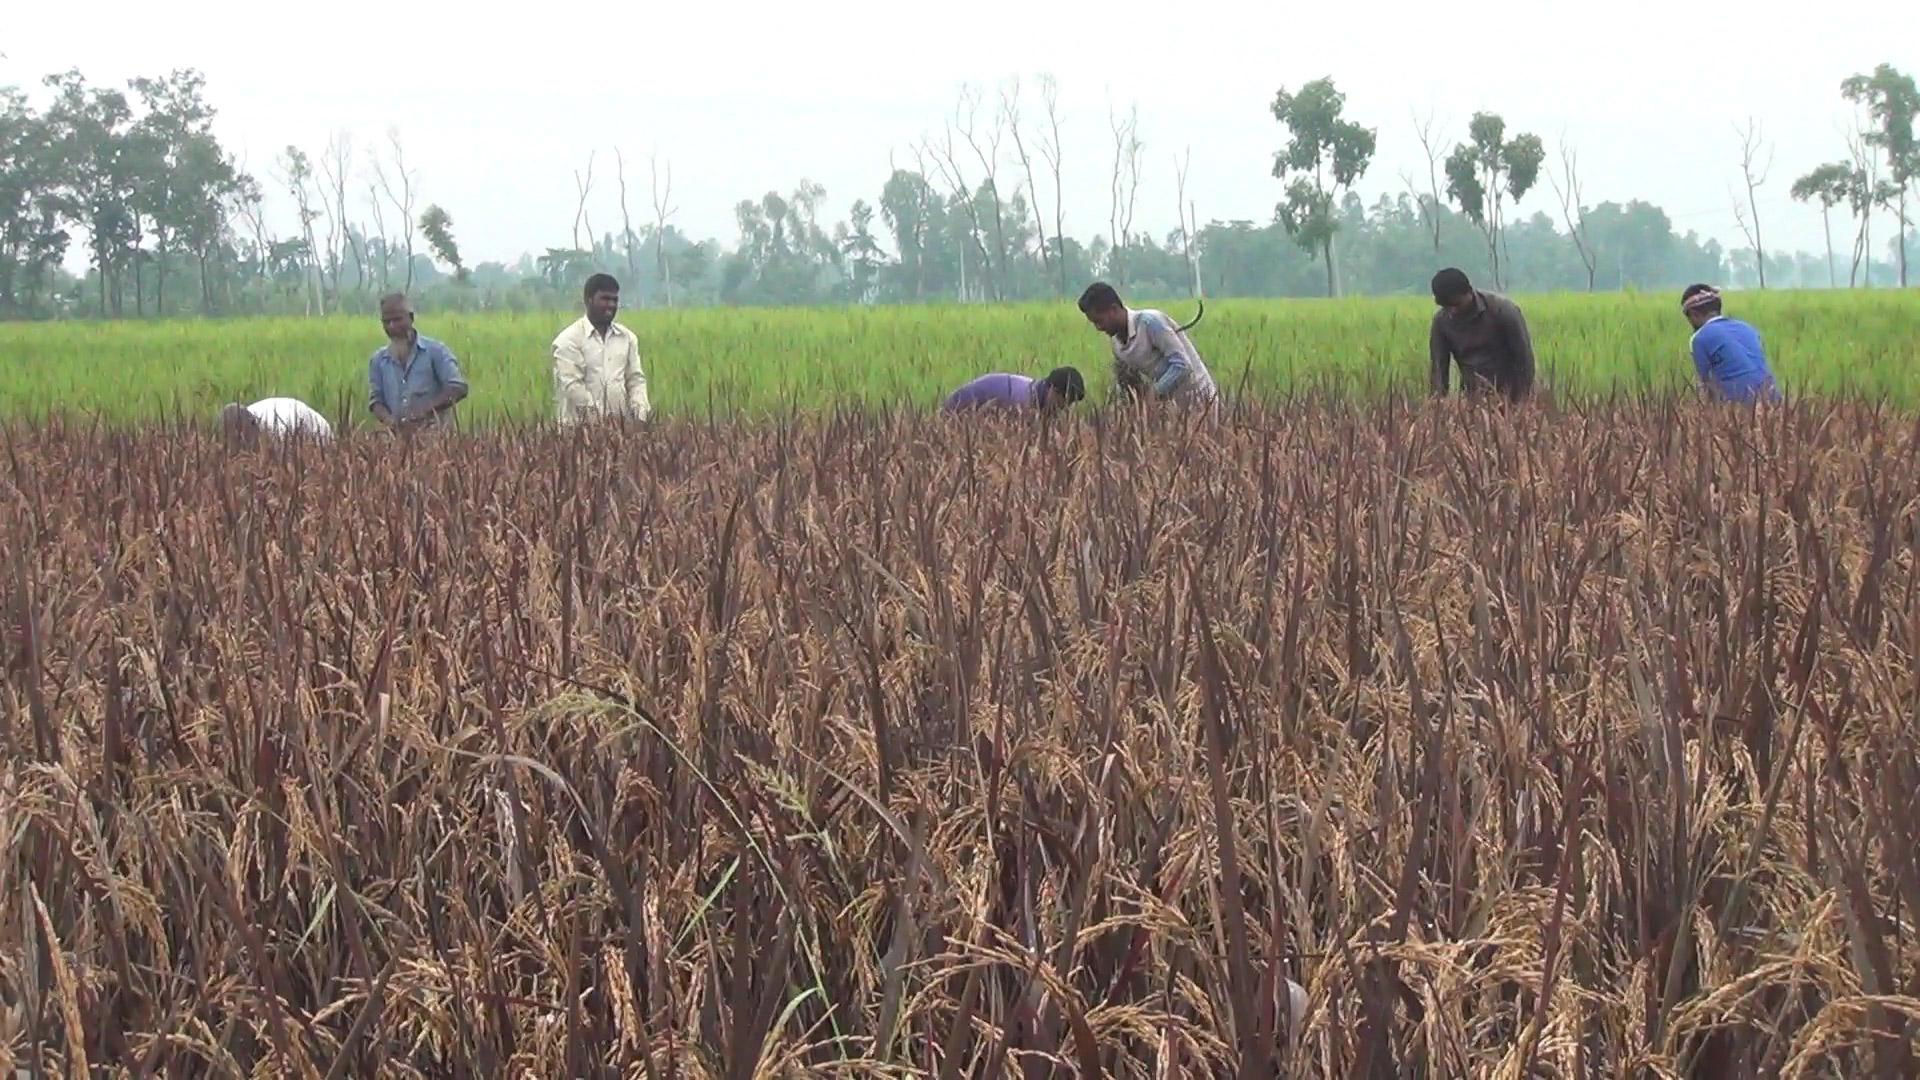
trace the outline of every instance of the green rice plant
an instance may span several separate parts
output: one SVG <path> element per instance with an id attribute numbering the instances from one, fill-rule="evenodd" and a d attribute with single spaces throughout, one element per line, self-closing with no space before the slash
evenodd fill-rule
<path id="1" fill-rule="evenodd" d="M 623 316 L 640 337 L 653 400 L 663 415 L 770 413 L 838 405 L 932 407 L 951 387 L 988 370 L 1040 372 L 1063 363 L 1082 367 L 1096 403 L 1107 393 L 1109 352 L 1071 303 L 863 308 L 637 310 Z M 0 325 L 0 418 L 95 415 L 115 425 L 169 415 L 205 419 L 225 401 L 280 395 L 300 396 L 339 424 L 365 424 L 365 364 L 383 339 L 372 319 L 266 319 Z M 1309 389 L 1347 395 L 1423 390 L 1427 379 L 1427 334 L 1433 307 L 1422 298 L 1217 301 L 1192 336 L 1218 381 L 1229 390 L 1268 399 Z M 1729 312 L 1753 321 L 1766 338 L 1777 373 L 1790 393 L 1889 400 L 1906 407 L 1920 405 L 1919 293 L 1887 291 L 1761 292 L 1730 297 Z M 1576 294 L 1523 297 L 1546 388 L 1560 398 L 1686 392 L 1693 377 L 1687 354 L 1688 329 L 1670 295 Z M 534 421 L 551 415 L 548 342 L 574 313 L 439 314 L 422 310 L 418 329 L 451 345 L 475 387 L 460 413 L 468 425 Z M 1185 318 L 1190 300 L 1159 305 Z"/>

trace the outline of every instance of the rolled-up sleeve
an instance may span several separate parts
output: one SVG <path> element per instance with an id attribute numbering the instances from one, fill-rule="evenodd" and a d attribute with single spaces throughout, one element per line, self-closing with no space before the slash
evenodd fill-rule
<path id="1" fill-rule="evenodd" d="M 442 386 L 448 388 L 456 388 L 459 392 L 458 399 L 464 399 L 468 394 L 470 387 L 451 349 L 443 345 L 434 351 L 433 360 L 435 373 Z"/>

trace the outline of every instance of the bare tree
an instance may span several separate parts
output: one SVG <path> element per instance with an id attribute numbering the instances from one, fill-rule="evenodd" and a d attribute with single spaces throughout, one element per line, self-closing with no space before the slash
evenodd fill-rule
<path id="1" fill-rule="evenodd" d="M 346 132 L 338 132 L 333 136 L 321 161 L 330 197 L 330 212 L 334 223 L 329 232 L 334 239 L 330 245 L 336 298 L 341 294 L 340 275 L 345 257 L 351 253 L 357 274 L 356 290 L 364 290 L 368 281 L 366 262 L 359 237 L 353 229 L 348 213 L 347 195 L 353 156 L 352 135 Z"/>
<path id="2" fill-rule="evenodd" d="M 1597 255 L 1590 241 L 1582 184 L 1578 173 L 1577 152 L 1563 134 L 1560 143 L 1561 170 L 1558 178 L 1550 167 L 1547 171 L 1549 180 L 1562 207 L 1564 220 L 1586 271 L 1589 292 L 1596 290 Z"/>
<path id="3" fill-rule="evenodd" d="M 404 290 L 411 292 L 413 287 L 415 218 L 413 210 L 415 204 L 417 177 L 406 166 L 403 146 L 397 128 L 388 128 L 387 136 L 391 157 L 391 172 L 377 155 L 373 157 L 375 180 L 388 202 L 398 214 L 403 231 L 405 266 Z"/>
<path id="4" fill-rule="evenodd" d="M 1040 150 L 1049 165 L 1054 184 L 1055 238 L 1059 249 L 1057 262 L 1060 278 L 1060 294 L 1064 296 L 1069 292 L 1066 257 L 1066 234 L 1064 228 L 1064 210 L 1062 156 L 1062 145 L 1060 131 L 1058 85 L 1052 74 L 1043 74 L 1040 80 L 1048 127 L 1042 138 Z"/>
<path id="5" fill-rule="evenodd" d="M 664 247 L 668 220 L 678 209 L 670 205 L 672 186 L 672 172 L 670 159 L 666 164 L 664 184 L 658 157 L 650 154 L 652 203 L 655 213 L 654 244 L 657 270 L 662 280 L 665 303 L 670 308 L 673 304 L 671 266 Z"/>
<path id="6" fill-rule="evenodd" d="M 583 245 L 581 240 L 582 228 L 584 224 L 589 245 L 592 241 L 593 233 L 587 209 L 588 201 L 594 182 L 593 170 L 596 151 L 590 151 L 584 175 L 578 170 L 574 170 L 577 196 L 576 213 L 573 229 L 573 246 L 576 251 L 592 252 L 590 248 Z"/>
<path id="7" fill-rule="evenodd" d="M 1125 249 L 1129 241 L 1139 185 L 1139 164 L 1143 145 L 1138 137 L 1138 108 L 1136 104 L 1131 107 L 1124 123 L 1110 110 L 1110 126 L 1114 139 L 1114 155 L 1111 182 L 1110 224 L 1113 271 L 1111 275 L 1119 283 L 1124 283 Z"/>
<path id="8" fill-rule="evenodd" d="M 1024 142 L 1020 126 L 1020 109 L 1021 81 L 1016 75 L 1002 91 L 1001 100 L 1002 114 L 1008 126 L 1025 179 L 1026 189 L 1032 193 L 1031 201 L 1042 265 L 1043 277 L 1051 270 L 1052 254 L 1048 245 L 1045 220 L 1038 187 L 1035 181 L 1032 161 Z"/>
<path id="9" fill-rule="evenodd" d="M 623 151 L 616 145 L 616 172 L 623 229 L 623 246 L 626 257 L 629 277 L 629 288 L 638 295 L 638 269 L 636 245 L 636 237 L 632 229 L 628 201 L 628 190 L 624 175 L 624 160 Z"/>
<path id="10" fill-rule="evenodd" d="M 944 143 L 937 145 L 923 140 L 922 149 L 915 152 L 922 157 L 931 156 L 938 170 L 950 189 L 953 201 L 964 209 L 968 223 L 968 237 L 961 256 L 961 300 L 967 299 L 966 276 L 966 249 L 971 248 L 980 255 L 990 290 L 992 286 L 992 265 L 985 248 L 984 229 L 979 215 L 977 203 L 970 190 L 954 144 L 953 125 L 950 121 L 946 127 Z"/>
<path id="11" fill-rule="evenodd" d="M 1766 289 L 1766 255 L 1762 237 L 1761 222 L 1757 204 L 1757 189 L 1765 184 L 1773 156 L 1773 146 L 1764 143 L 1762 130 L 1758 122 L 1750 117 L 1745 126 L 1735 129 L 1741 137 L 1741 167 L 1746 190 L 1746 206 L 1743 210 L 1737 197 L 1733 201 L 1736 220 L 1754 251 L 1760 289 Z M 1762 165 L 1760 158 L 1764 149 L 1767 161 Z"/>
<path id="12" fill-rule="evenodd" d="M 1441 250 L 1442 236 L 1440 211 L 1442 206 L 1440 177 L 1442 156 L 1442 145 L 1436 133 L 1434 119 L 1430 111 L 1425 117 L 1414 114 L 1416 134 L 1429 165 L 1428 193 L 1424 197 L 1416 194 L 1416 201 L 1421 208 L 1423 220 L 1429 229 L 1434 254 L 1438 256 Z M 1411 176 L 1403 175 L 1412 188 Z"/>
<path id="13" fill-rule="evenodd" d="M 1197 227 L 1197 215 L 1189 216 L 1189 204 L 1186 198 L 1186 180 L 1190 166 L 1191 151 L 1189 146 L 1181 158 L 1175 159 L 1176 187 L 1176 206 L 1180 227 L 1184 257 L 1189 269 L 1191 295 L 1197 298 L 1200 294 L 1200 282 L 1193 229 Z"/>
<path id="14" fill-rule="evenodd" d="M 1867 288 L 1872 288 L 1871 218 L 1881 190 L 1879 158 L 1863 129 L 1857 124 L 1847 137 L 1848 150 L 1854 166 L 1854 175 L 1850 200 L 1859 223 L 1850 275 L 1850 288 L 1858 281 Z"/>
<path id="15" fill-rule="evenodd" d="M 979 130 L 978 117 L 980 102 L 978 91 L 969 86 L 962 89 L 961 107 L 956 110 L 956 122 L 962 135 L 983 170 L 983 187 L 988 197 L 992 219 L 994 250 L 990 265 L 995 272 L 996 283 L 994 292 L 997 299 L 1005 299 L 1008 254 L 1003 203 L 998 189 L 997 176 L 1000 163 L 1000 145 L 1004 135 L 1005 113 L 1000 111 L 995 112 L 991 128 L 984 136 Z"/>
<path id="16" fill-rule="evenodd" d="M 306 247 L 307 314 L 324 316 L 326 311 L 324 291 L 320 277 L 321 258 L 317 245 L 313 222 L 323 215 L 314 207 L 320 193 L 316 185 L 310 161 L 303 151 L 290 144 L 277 162 L 282 184 L 295 199 L 301 228 Z"/>

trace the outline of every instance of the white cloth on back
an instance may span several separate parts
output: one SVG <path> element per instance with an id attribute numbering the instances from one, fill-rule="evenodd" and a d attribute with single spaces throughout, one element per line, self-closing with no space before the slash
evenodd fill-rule
<path id="1" fill-rule="evenodd" d="M 333 434 L 330 423 L 317 411 L 298 399 L 286 397 L 270 397 L 247 405 L 247 411 L 254 416 L 263 430 L 276 435 L 303 434 L 323 439 L 331 439 Z"/>

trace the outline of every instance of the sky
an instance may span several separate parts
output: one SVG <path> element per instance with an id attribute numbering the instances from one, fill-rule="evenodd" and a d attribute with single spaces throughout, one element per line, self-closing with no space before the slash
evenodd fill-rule
<path id="1" fill-rule="evenodd" d="M 1177 225 L 1176 160 L 1188 156 L 1187 195 L 1202 220 L 1270 220 L 1281 189 L 1269 170 L 1286 133 L 1269 111 L 1276 90 L 1330 75 L 1347 98 L 1347 116 L 1378 130 L 1378 154 L 1357 190 L 1368 201 L 1426 177 L 1414 118 L 1431 116 L 1450 147 L 1476 110 L 1498 111 L 1517 130 L 1576 147 L 1586 202 L 1643 198 L 1665 207 L 1677 226 L 1743 246 L 1731 201 L 1741 185 L 1738 125 L 1758 120 L 1773 160 L 1758 202 L 1768 248 L 1823 249 L 1819 211 L 1789 199 L 1793 179 L 1845 153 L 1844 133 L 1857 114 L 1838 94 L 1841 79 L 1883 62 L 1920 72 L 1920 11 L 1911 0 L 1858 0 L 1829 20 L 1765 4 L 1707 9 L 1637 0 L 1578 6 L 1555 0 L 1448 5 L 1395 2 L 1320 5 L 976 0 L 968 6 L 853 0 L 781 7 L 742 3 L 495 6 L 425 0 L 397 6 L 351 0 L 287 7 L 195 0 L 172 5 L 96 0 L 82 25 L 56 4 L 13 4 L 0 31 L 0 81 L 38 89 L 41 76 L 75 66 L 97 85 L 188 66 L 204 72 L 218 135 L 275 196 L 273 159 L 289 142 L 317 155 L 337 132 L 370 149 L 397 129 L 425 202 L 444 206 L 469 264 L 572 243 L 577 173 L 595 156 L 589 220 L 597 233 L 620 227 L 613 152 L 625 153 L 634 225 L 650 218 L 647 157 L 672 163 L 674 224 L 696 237 L 735 241 L 734 204 L 808 179 L 825 186 L 824 218 L 839 221 L 855 198 L 876 199 L 893 163 L 911 165 L 916 143 L 941 138 L 968 83 L 994 101 L 1007 79 L 1021 77 L 1026 122 L 1040 119 L 1039 73 L 1058 80 L 1065 151 L 1067 232 L 1084 239 L 1107 231 L 1113 115 L 1137 106 L 1144 165 L 1134 228 L 1162 236 Z M 1546 179 L 1519 210 L 1560 212 Z M 293 229 L 290 199 L 272 203 L 282 233 Z M 1008 143 L 1002 190 L 1016 170 Z"/>

